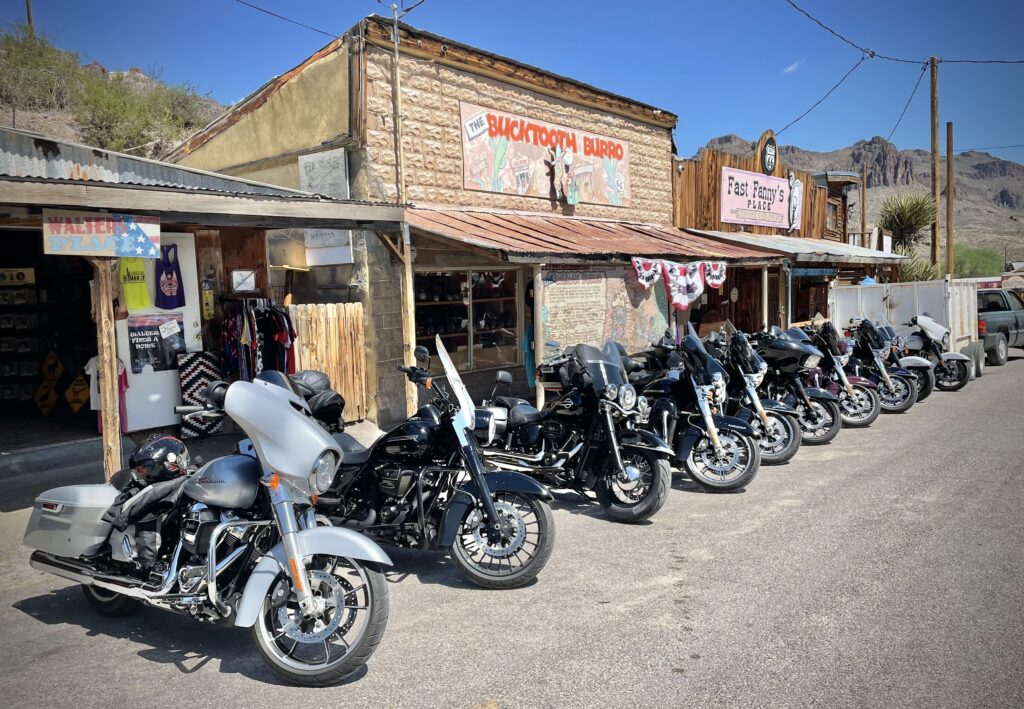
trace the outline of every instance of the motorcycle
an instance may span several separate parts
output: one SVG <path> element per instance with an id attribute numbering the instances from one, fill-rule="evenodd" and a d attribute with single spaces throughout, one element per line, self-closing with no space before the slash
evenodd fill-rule
<path id="1" fill-rule="evenodd" d="M 555 531 L 553 518 L 547 502 L 553 498 L 548 489 L 531 478 L 516 472 L 489 472 L 472 432 L 476 418 L 475 406 L 439 336 L 435 343 L 450 391 L 435 383 L 430 373 L 430 358 L 426 347 L 418 346 L 414 353 L 419 367 L 398 367 L 411 382 L 434 394 L 433 400 L 368 448 L 343 431 L 333 435 L 346 456 L 329 489 L 319 497 L 316 510 L 334 524 L 357 529 L 381 543 L 424 550 L 447 549 L 463 576 L 476 585 L 493 589 L 516 588 L 534 579 L 546 565 L 553 548 Z"/>
<path id="2" fill-rule="evenodd" d="M 912 355 L 906 351 L 907 338 L 896 335 L 893 327 L 886 321 L 876 323 L 884 339 L 889 340 L 890 348 L 887 354 L 883 356 L 883 361 L 894 367 L 905 369 L 913 374 L 918 392 L 916 403 L 923 401 L 934 391 L 936 380 L 933 364 L 923 357 Z"/>
<path id="3" fill-rule="evenodd" d="M 876 384 L 871 380 L 846 373 L 845 366 L 851 356 L 850 347 L 841 339 L 838 331 L 830 320 L 817 325 L 801 329 L 810 343 L 824 354 L 818 367 L 805 376 L 805 384 L 823 389 L 837 396 L 843 426 L 853 428 L 867 427 L 877 419 L 881 411 L 881 404 Z"/>
<path id="4" fill-rule="evenodd" d="M 664 440 L 671 442 L 674 448 L 674 463 L 685 470 L 694 483 L 709 492 L 727 492 L 742 489 L 756 476 L 761 460 L 761 453 L 754 429 L 749 423 L 736 417 L 723 415 L 728 397 L 725 369 L 707 351 L 692 325 L 688 323 L 688 333 L 678 345 L 668 333 L 647 352 L 648 369 L 652 372 L 643 384 L 642 393 L 653 401 L 647 425 Z"/>
<path id="5" fill-rule="evenodd" d="M 102 615 L 123 616 L 141 604 L 250 629 L 262 658 L 278 675 L 295 684 L 317 686 L 337 683 L 362 668 L 380 641 L 388 618 L 388 587 L 379 568 L 392 562 L 375 543 L 353 530 L 318 525 L 310 499 L 325 491 L 346 454 L 310 417 L 305 401 L 292 394 L 279 372 L 266 372 L 252 382 L 212 382 L 207 389 L 205 406 L 176 406 L 176 412 L 189 417 L 228 415 L 247 435 L 234 454 L 214 459 L 197 470 L 190 468 L 186 446 L 170 436 L 156 436 L 133 451 L 130 468 L 115 475 L 110 484 L 65 486 L 44 492 L 36 500 L 24 541 L 32 550 L 31 567 L 80 583 L 87 601 Z"/>
<path id="6" fill-rule="evenodd" d="M 885 331 L 868 318 L 853 322 L 850 329 L 854 339 L 854 345 L 852 355 L 845 368 L 848 373 L 869 379 L 877 384 L 882 411 L 889 413 L 901 413 L 911 408 L 917 400 L 917 379 L 913 372 L 907 369 L 893 366 L 885 361 L 891 351 L 891 341 Z"/>
<path id="7" fill-rule="evenodd" d="M 777 326 L 773 326 L 769 331 L 751 334 L 751 339 L 757 352 L 767 363 L 767 373 L 761 387 L 768 397 L 783 402 L 796 410 L 804 444 L 817 445 L 829 442 L 839 433 L 842 423 L 837 395 L 816 387 L 807 387 L 802 380 L 806 373 L 816 368 L 824 356 L 822 352 L 810 344 L 785 333 Z"/>
<path id="8" fill-rule="evenodd" d="M 583 495 L 591 490 L 610 518 L 623 522 L 637 522 L 650 518 L 664 505 L 671 485 L 671 472 L 668 461 L 673 451 L 652 432 L 638 428 L 646 419 L 648 404 L 627 381 L 624 363 L 616 343 L 610 341 L 601 349 L 583 343 L 569 349 L 565 354 L 545 361 L 540 368 L 542 377 L 562 383 L 561 393 L 541 412 L 524 400 L 507 396 L 511 375 L 499 371 L 493 394 L 478 411 L 476 431 L 487 464 L 500 469 L 522 471 L 554 487 L 573 490 Z M 499 387 L 504 387 L 505 395 L 499 394 Z"/>
<path id="9" fill-rule="evenodd" d="M 956 391 L 962 389 L 970 379 L 970 358 L 961 353 L 948 351 L 950 346 L 950 331 L 925 313 L 911 318 L 910 322 L 904 325 L 918 328 L 903 341 L 904 353 L 926 359 L 933 374 L 934 385 L 942 391 Z"/>
<path id="10" fill-rule="evenodd" d="M 737 330 L 730 321 L 726 321 L 719 332 L 711 333 L 707 338 L 706 347 L 711 355 L 722 364 L 728 377 L 727 392 L 727 401 L 724 412 L 750 424 L 753 429 L 760 448 L 762 464 L 779 464 L 789 461 L 797 452 L 802 444 L 797 410 L 773 399 L 761 398 L 757 391 L 767 371 L 767 364 L 752 348 L 745 334 Z"/>

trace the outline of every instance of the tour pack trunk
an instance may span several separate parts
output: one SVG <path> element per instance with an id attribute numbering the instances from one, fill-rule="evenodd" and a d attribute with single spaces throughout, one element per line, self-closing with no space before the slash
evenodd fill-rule
<path id="1" fill-rule="evenodd" d="M 56 488 L 46 491 L 36 498 L 33 510 L 24 538 L 24 544 L 28 547 L 61 557 L 74 558 L 93 555 L 99 552 L 107 540 L 112 528 L 111 523 L 103 521 L 102 517 L 114 502 L 119 493 L 117 489 L 108 484 L 93 485 L 75 485 Z"/>

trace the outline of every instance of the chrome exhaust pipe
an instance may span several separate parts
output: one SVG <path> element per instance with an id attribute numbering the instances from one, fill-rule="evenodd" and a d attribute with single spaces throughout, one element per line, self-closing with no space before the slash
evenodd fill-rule
<path id="1" fill-rule="evenodd" d="M 98 574 L 90 567 L 84 563 L 69 559 L 59 558 L 40 551 L 34 551 L 30 557 L 30 566 L 35 569 L 85 585 L 89 585 L 106 590 L 141 600 L 150 601 L 156 594 L 146 592 L 141 588 L 142 582 L 136 579 Z"/>

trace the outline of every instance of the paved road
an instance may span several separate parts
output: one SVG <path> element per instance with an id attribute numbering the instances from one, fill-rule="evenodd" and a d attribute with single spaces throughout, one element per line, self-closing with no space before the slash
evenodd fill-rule
<path id="1" fill-rule="evenodd" d="M 0 562 L 0 690 L 7 706 L 53 705 L 292 706 L 412 707 L 541 706 L 1024 706 L 1024 421 L 1024 356 L 994 369 L 959 393 L 940 393 L 904 415 L 884 416 L 866 431 L 845 431 L 829 446 L 805 449 L 791 465 L 763 469 L 746 494 L 709 496 L 680 481 L 662 512 L 647 526 L 624 526 L 607 521 L 591 506 L 566 499 L 556 505 L 557 549 L 537 584 L 512 592 L 490 592 L 466 586 L 442 556 L 396 553 L 397 571 L 391 575 L 392 614 L 385 638 L 364 675 L 343 686 L 320 690 L 284 687 L 262 666 L 246 632 L 207 626 L 150 609 L 130 619 L 108 620 L 89 612 L 76 588 L 30 569 L 18 543 L 27 512 L 4 512 L 0 532 L 9 543 Z"/>

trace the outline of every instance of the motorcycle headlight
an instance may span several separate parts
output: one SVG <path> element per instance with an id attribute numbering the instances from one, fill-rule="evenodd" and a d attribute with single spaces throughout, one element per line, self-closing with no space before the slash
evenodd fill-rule
<path id="1" fill-rule="evenodd" d="M 650 411 L 650 406 L 647 397 L 643 396 L 638 396 L 636 404 L 638 410 L 642 415 L 646 415 Z"/>
<path id="2" fill-rule="evenodd" d="M 723 376 L 719 373 L 715 373 L 712 378 L 712 392 L 713 402 L 719 404 L 725 403 L 726 395 L 726 385 Z"/>
<path id="3" fill-rule="evenodd" d="M 839 360 L 841 365 L 845 366 L 849 361 L 851 355 L 849 351 L 839 355 Z"/>
<path id="4" fill-rule="evenodd" d="M 748 373 L 744 374 L 744 378 L 748 384 L 755 388 L 757 388 L 762 383 L 767 371 L 767 365 L 763 364 L 756 373 Z"/>
<path id="5" fill-rule="evenodd" d="M 948 332 L 943 334 L 942 341 L 942 345 L 944 349 L 948 350 L 950 346 L 950 336 Z"/>
<path id="6" fill-rule="evenodd" d="M 328 491 L 334 479 L 338 464 L 335 454 L 331 451 L 327 451 L 318 458 L 308 479 L 309 486 L 312 494 L 319 495 Z"/>
<path id="7" fill-rule="evenodd" d="M 804 361 L 804 367 L 810 369 L 817 367 L 820 361 L 820 356 L 816 355 L 808 355 Z"/>
<path id="8" fill-rule="evenodd" d="M 608 384 L 605 389 L 604 394 L 608 399 L 613 400 L 617 399 L 618 393 L 618 389 L 617 385 L 613 384 Z"/>
<path id="9" fill-rule="evenodd" d="M 625 384 L 619 389 L 618 396 L 621 406 L 625 409 L 631 409 L 637 404 L 637 394 L 635 388 L 629 384 Z"/>

